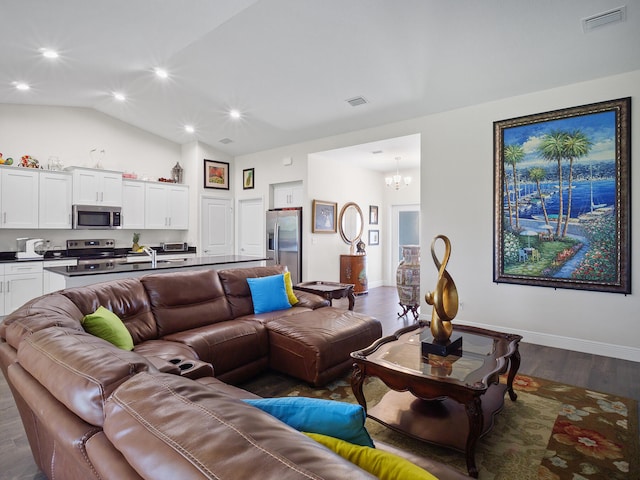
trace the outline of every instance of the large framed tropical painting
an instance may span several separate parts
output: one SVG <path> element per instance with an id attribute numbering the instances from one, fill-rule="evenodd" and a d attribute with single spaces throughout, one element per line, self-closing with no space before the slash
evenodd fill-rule
<path id="1" fill-rule="evenodd" d="M 630 134 L 631 98 L 614 100 L 494 122 L 494 282 L 631 294 L 630 275 Z"/>

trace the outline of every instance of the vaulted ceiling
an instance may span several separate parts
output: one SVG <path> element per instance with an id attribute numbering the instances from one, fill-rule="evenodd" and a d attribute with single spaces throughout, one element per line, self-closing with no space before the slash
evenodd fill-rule
<path id="1" fill-rule="evenodd" d="M 584 31 L 582 19 L 622 6 L 617 0 L 105 0 L 1 0 L 0 103 L 89 107 L 181 144 L 197 139 L 231 155 L 247 153 L 597 78 L 640 69 L 640 0 L 626 0 L 625 20 Z M 58 59 L 43 58 L 42 48 L 58 50 Z M 346 100 L 361 96 L 368 102 L 354 108 Z M 157 78 L 154 68 L 166 68 L 168 79 Z M 29 91 L 16 90 L 17 82 L 29 83 Z M 240 119 L 229 118 L 230 109 L 238 109 Z M 117 91 L 127 97 L 121 102 L 112 96 Z M 185 132 L 184 125 L 193 125 L 194 133 Z"/>

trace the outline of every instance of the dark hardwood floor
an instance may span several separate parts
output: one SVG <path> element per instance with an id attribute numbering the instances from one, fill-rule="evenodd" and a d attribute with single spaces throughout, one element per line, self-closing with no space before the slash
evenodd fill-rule
<path id="1" fill-rule="evenodd" d="M 555 348 L 539 346 L 527 343 L 526 338 L 519 344 L 522 360 L 519 372 L 525 374 L 579 386 L 597 391 L 605 392 L 635 399 L 640 402 L 639 363 Z M 8 386 L 3 376 L 0 374 L 0 480 L 43 480 L 44 476 L 38 470 L 33 461 L 20 419 Z M 398 307 L 396 290 L 392 287 L 381 287 L 370 290 L 370 294 L 357 297 L 355 310 L 376 317 L 382 322 L 384 335 L 388 335 L 400 328 L 413 322 L 413 317 L 405 318 L 397 318 Z M 346 300 L 334 301 L 334 306 L 347 308 Z M 277 386 L 270 387 L 277 391 Z"/>

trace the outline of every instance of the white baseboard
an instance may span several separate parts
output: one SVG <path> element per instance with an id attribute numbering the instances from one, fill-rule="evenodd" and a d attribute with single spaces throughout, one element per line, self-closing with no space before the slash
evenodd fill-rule
<path id="1" fill-rule="evenodd" d="M 465 325 L 492 330 L 505 331 L 523 336 L 523 342 L 581 352 L 615 358 L 637 362 L 640 362 L 640 348 L 622 346 L 600 342 L 548 334 L 524 330 L 512 329 L 506 329 L 500 326 L 496 326 L 478 323 L 467 322 L 462 320 L 454 320 L 455 324 Z M 429 320 L 431 316 L 427 317 L 420 316 L 422 320 Z"/>

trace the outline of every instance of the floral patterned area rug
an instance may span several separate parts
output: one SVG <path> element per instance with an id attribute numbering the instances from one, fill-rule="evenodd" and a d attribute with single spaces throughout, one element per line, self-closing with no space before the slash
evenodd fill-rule
<path id="1" fill-rule="evenodd" d="M 635 400 L 587 390 L 573 386 L 518 374 L 513 385 L 519 397 L 514 403 L 505 395 L 504 409 L 496 415 L 493 429 L 477 442 L 476 459 L 480 480 L 636 480 L 640 478 L 640 456 L 637 407 Z M 463 453 L 424 443 L 393 431 L 368 418 L 365 424 L 373 438 L 419 455 L 435 458 L 466 473 L 466 465 Z M 357 403 L 352 393 L 348 377 L 331 383 L 324 388 L 312 388 L 305 384 L 290 384 L 275 392 L 270 392 L 271 396 L 305 396 Z M 370 407 L 376 404 L 389 389 L 377 378 L 366 378 L 364 392 Z M 251 382 L 242 387 L 254 391 Z M 254 392 L 266 396 L 259 388 Z"/>

